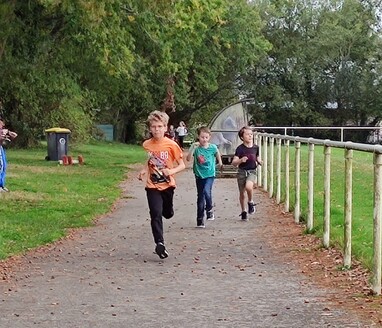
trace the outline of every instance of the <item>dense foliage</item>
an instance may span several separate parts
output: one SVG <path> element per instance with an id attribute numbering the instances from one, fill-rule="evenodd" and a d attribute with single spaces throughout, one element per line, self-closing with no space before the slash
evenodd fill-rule
<path id="1" fill-rule="evenodd" d="M 266 1 L 262 3 L 266 10 L 262 11 L 263 19 L 267 24 L 264 33 L 273 46 L 267 57 L 258 65 L 248 72 L 243 83 L 246 92 L 257 100 L 253 110 L 256 123 L 275 126 L 338 126 L 351 125 L 360 126 L 375 125 L 380 122 L 382 113 L 381 62 L 380 52 L 381 42 L 378 8 L 367 2 L 354 0 L 338 1 Z M 365 140 L 365 136 L 360 136 L 359 140 Z"/>
<path id="2" fill-rule="evenodd" d="M 28 0 L 10 0 L 0 2 L 0 112 L 11 127 L 19 133 L 18 144 L 26 146 L 35 143 L 44 133 L 44 129 L 56 126 L 70 128 L 73 138 L 83 140 L 89 137 L 94 123 L 110 123 L 116 127 L 117 138 L 122 141 L 135 140 L 137 123 L 143 121 L 149 111 L 159 108 L 169 112 L 173 123 L 183 120 L 206 122 L 215 111 L 237 99 L 240 94 L 256 98 L 252 110 L 256 123 L 271 125 L 313 125 L 374 124 L 380 120 L 380 108 L 382 101 L 380 82 L 381 62 L 379 53 L 380 41 L 377 6 L 364 1 L 350 0 L 325 2 L 296 0 L 292 1 L 202 0 Z"/>

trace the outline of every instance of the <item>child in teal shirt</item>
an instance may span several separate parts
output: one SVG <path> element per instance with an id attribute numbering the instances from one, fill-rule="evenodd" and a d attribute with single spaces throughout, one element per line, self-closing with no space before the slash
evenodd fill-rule
<path id="1" fill-rule="evenodd" d="M 206 127 L 200 127 L 197 132 L 198 134 L 198 142 L 196 142 L 191 146 L 187 157 L 187 161 L 190 161 L 193 155 L 193 171 L 196 179 L 197 195 L 197 228 L 205 228 L 204 211 L 206 211 L 206 216 L 207 220 L 214 220 L 213 206 L 212 201 L 212 188 L 216 173 L 216 160 L 220 168 L 223 166 L 220 153 L 216 145 L 209 143 L 211 136 L 210 130 Z"/>

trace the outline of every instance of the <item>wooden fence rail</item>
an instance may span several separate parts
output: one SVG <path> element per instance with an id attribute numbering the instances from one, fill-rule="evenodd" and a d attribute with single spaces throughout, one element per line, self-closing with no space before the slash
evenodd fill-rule
<path id="1" fill-rule="evenodd" d="M 373 189 L 374 206 L 373 217 L 373 269 L 372 290 L 376 295 L 381 295 L 382 235 L 382 146 L 358 143 L 326 140 L 310 138 L 304 138 L 285 135 L 264 133 L 255 133 L 255 143 L 259 146 L 263 164 L 258 169 L 258 185 L 268 192 L 269 197 L 275 197 L 277 203 L 281 202 L 282 184 L 284 188 L 284 201 L 285 211 L 290 211 L 290 177 L 291 173 L 290 161 L 291 141 L 294 146 L 295 157 L 294 168 L 294 219 L 296 223 L 300 223 L 301 213 L 301 145 L 305 143 L 308 147 L 308 202 L 306 226 L 308 231 L 312 231 L 314 226 L 314 220 L 313 205 L 315 200 L 314 187 L 314 177 L 315 145 L 321 145 L 324 149 L 324 189 L 323 246 L 327 248 L 330 244 L 331 184 L 331 148 L 341 148 L 345 150 L 344 161 L 345 178 L 344 221 L 344 235 L 343 264 L 345 268 L 351 266 L 352 232 L 353 158 L 353 151 L 360 151 L 373 153 L 374 178 Z M 281 168 L 282 148 L 284 148 L 285 170 L 284 176 Z M 274 172 L 276 172 L 276 184 L 274 180 Z M 274 192 L 274 185 L 277 190 Z M 274 146 L 276 142 L 276 152 Z"/>

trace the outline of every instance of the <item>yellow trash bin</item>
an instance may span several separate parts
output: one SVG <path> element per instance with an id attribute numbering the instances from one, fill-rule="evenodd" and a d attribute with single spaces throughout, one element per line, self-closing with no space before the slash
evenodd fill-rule
<path id="1" fill-rule="evenodd" d="M 69 136 L 71 132 L 69 129 L 56 127 L 54 128 L 46 129 L 45 131 L 47 135 L 47 146 L 48 154 L 45 159 L 52 161 L 56 161 L 61 160 L 64 155 L 67 155 L 68 151 L 68 146 Z"/>

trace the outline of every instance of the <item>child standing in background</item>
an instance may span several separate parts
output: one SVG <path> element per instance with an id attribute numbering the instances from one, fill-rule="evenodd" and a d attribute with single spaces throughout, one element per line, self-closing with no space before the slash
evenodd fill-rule
<path id="1" fill-rule="evenodd" d="M 257 145 L 254 145 L 253 134 L 251 127 L 242 127 L 238 134 L 243 143 L 237 147 L 231 164 L 238 167 L 237 179 L 239 191 L 239 200 L 241 208 L 241 212 L 240 216 L 243 221 L 247 221 L 247 213 L 245 203 L 245 195 L 247 195 L 248 207 L 248 214 L 252 214 L 255 213 L 256 209 L 253 199 L 253 191 L 256 178 L 256 171 L 257 165 L 263 164 L 259 157 L 259 149 Z"/>
<path id="2" fill-rule="evenodd" d="M 3 148 L 3 143 L 7 141 L 9 142 L 10 141 L 17 137 L 17 133 L 12 131 L 11 131 L 5 127 L 5 123 L 3 119 L 0 116 L 0 192 L 9 192 L 8 188 L 5 185 L 6 174 L 7 166 L 7 161 L 4 146 Z"/>
<path id="3" fill-rule="evenodd" d="M 184 122 L 185 121 L 180 121 L 179 125 L 176 129 L 178 143 L 182 150 L 184 149 L 184 138 L 187 136 L 188 132 L 188 131 Z"/>
<path id="4" fill-rule="evenodd" d="M 156 246 L 155 249 L 156 254 L 162 259 L 167 258 L 169 255 L 164 243 L 162 216 L 169 220 L 174 215 L 173 202 L 174 190 L 176 186 L 175 182 L 174 175 L 185 168 L 182 151 L 176 142 L 164 136 L 165 135 L 169 118 L 166 113 L 159 111 L 153 111 L 148 117 L 147 123 L 152 137 L 143 142 L 143 148 L 147 151 L 148 157 L 148 161 L 145 167 L 139 172 L 138 179 L 142 180 L 145 175 L 147 175 L 146 186 L 145 188 L 148 202 L 151 221 L 152 232 Z M 173 166 L 175 161 L 178 166 Z"/>
<path id="5" fill-rule="evenodd" d="M 190 161 L 193 155 L 193 171 L 196 179 L 197 195 L 197 228 L 205 228 L 204 213 L 206 210 L 206 216 L 207 220 L 213 220 L 215 219 L 213 211 L 212 194 L 212 188 L 216 173 L 216 160 L 220 168 L 223 166 L 220 153 L 216 145 L 209 143 L 211 136 L 210 130 L 206 127 L 200 127 L 197 131 L 198 137 L 198 141 L 191 145 L 186 161 Z"/>

